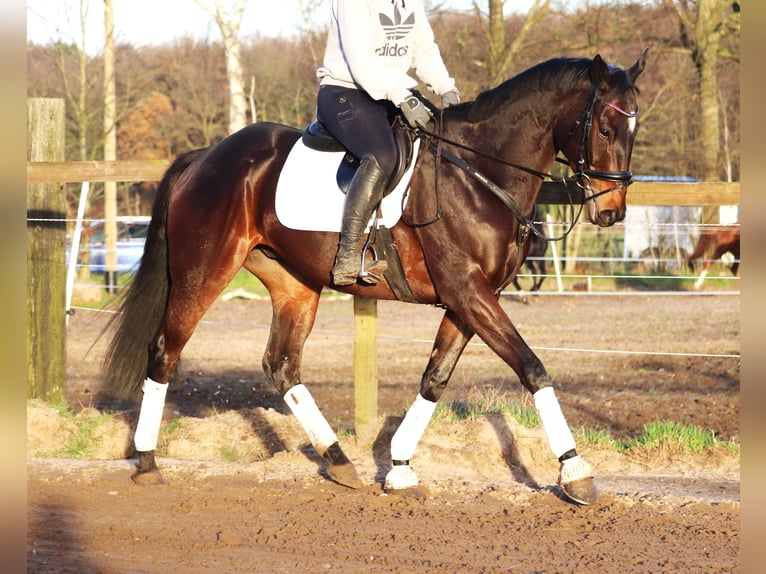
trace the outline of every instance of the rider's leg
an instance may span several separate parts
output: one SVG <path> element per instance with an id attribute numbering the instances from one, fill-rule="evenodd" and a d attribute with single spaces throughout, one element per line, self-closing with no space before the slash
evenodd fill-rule
<path id="1" fill-rule="evenodd" d="M 353 179 L 345 200 L 341 232 L 335 263 L 332 272 L 334 284 L 340 286 L 349 285 L 355 283 L 361 270 L 360 240 L 375 208 L 383 196 L 388 176 L 380 167 L 375 157 L 367 155 L 362 158 L 360 166 Z M 385 271 L 385 261 L 380 261 L 373 267 L 368 267 L 367 271 L 375 276 Z"/>
<path id="2" fill-rule="evenodd" d="M 360 240 L 375 208 L 385 192 L 385 188 L 395 168 L 397 151 L 390 124 L 391 107 L 382 102 L 374 100 L 367 94 L 359 90 L 332 86 L 321 86 L 317 102 L 317 116 L 327 130 L 347 148 L 353 155 L 361 160 L 361 164 L 351 184 L 345 202 L 338 252 L 333 270 L 333 282 L 339 286 L 354 284 L 358 278 L 361 266 Z M 367 272 L 362 281 L 373 284 L 385 269 L 385 261 L 365 267 Z"/>

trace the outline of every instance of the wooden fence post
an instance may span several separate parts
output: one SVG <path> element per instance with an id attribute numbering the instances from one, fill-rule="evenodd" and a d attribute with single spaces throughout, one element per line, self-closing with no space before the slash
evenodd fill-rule
<path id="1" fill-rule="evenodd" d="M 52 403 L 64 403 L 66 388 L 66 317 L 65 302 L 66 280 L 66 205 L 64 183 L 27 183 L 27 398 L 41 398 Z M 65 111 L 63 99 L 29 98 L 28 103 L 28 126 L 27 153 L 28 161 L 63 161 L 65 144 Z"/>
<path id="2" fill-rule="evenodd" d="M 377 406 L 378 386 L 377 363 L 377 300 L 354 296 L 354 385 L 355 407 L 355 430 L 357 442 L 362 445 L 367 445 L 373 442 L 377 429 Z"/>

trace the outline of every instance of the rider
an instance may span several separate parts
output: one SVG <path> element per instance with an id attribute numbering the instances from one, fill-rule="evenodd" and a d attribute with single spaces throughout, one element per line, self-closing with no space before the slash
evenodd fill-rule
<path id="1" fill-rule="evenodd" d="M 418 84 L 407 72 L 414 67 L 418 78 L 440 97 L 443 107 L 459 103 L 459 93 L 443 62 L 421 0 L 333 0 L 331 20 L 323 64 L 317 71 L 320 84 L 317 100 L 317 117 L 327 130 L 362 162 L 351 183 L 345 202 L 338 250 L 332 272 L 334 284 L 340 287 L 355 283 L 361 271 L 359 240 L 395 169 L 397 152 L 390 123 L 398 107 L 411 127 L 426 127 L 432 116 L 423 104 L 410 90 Z M 386 267 L 385 260 L 365 268 L 370 274 L 361 278 L 365 283 L 376 284 Z"/>

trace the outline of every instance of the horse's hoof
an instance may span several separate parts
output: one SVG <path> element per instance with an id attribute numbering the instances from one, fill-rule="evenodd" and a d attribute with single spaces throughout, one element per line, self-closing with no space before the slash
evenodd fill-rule
<path id="1" fill-rule="evenodd" d="M 422 484 L 417 486 L 399 489 L 393 489 L 384 487 L 384 491 L 386 494 L 403 498 L 420 499 L 425 499 L 429 497 L 429 491 Z"/>
<path id="2" fill-rule="evenodd" d="M 355 489 L 360 489 L 364 487 L 364 484 L 358 475 L 356 468 L 340 447 L 339 443 L 335 442 L 329 447 L 325 451 L 322 455 L 329 463 L 326 471 L 331 480 L 341 485 Z"/>
<path id="3" fill-rule="evenodd" d="M 360 489 L 365 486 L 352 463 L 347 463 L 343 464 L 332 464 L 327 467 L 327 474 L 333 481 L 341 485 L 354 489 Z"/>
<path id="4" fill-rule="evenodd" d="M 582 479 L 560 484 L 565 495 L 574 502 L 584 505 L 589 505 L 595 503 L 598 499 L 600 495 L 593 476 Z"/>
<path id="5" fill-rule="evenodd" d="M 149 486 L 164 485 L 165 483 L 164 479 L 160 471 L 157 468 L 144 471 L 139 470 L 131 475 L 131 479 L 135 484 L 143 486 Z"/>
<path id="6" fill-rule="evenodd" d="M 427 499 L 429 495 L 428 490 L 421 486 L 411 488 L 395 490 L 385 490 L 386 494 L 402 498 L 419 499 Z"/>

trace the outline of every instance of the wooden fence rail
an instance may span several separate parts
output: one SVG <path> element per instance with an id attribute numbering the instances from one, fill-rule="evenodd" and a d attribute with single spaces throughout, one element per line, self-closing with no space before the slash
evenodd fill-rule
<path id="1" fill-rule="evenodd" d="M 129 161 L 42 162 L 27 162 L 27 182 L 32 183 L 66 183 L 114 181 L 118 182 L 159 181 L 170 163 L 168 160 L 133 160 Z M 650 182 L 638 181 L 631 185 L 628 192 L 628 205 L 699 206 L 740 205 L 740 183 L 710 182 Z M 537 203 L 546 204 L 566 204 L 572 201 L 579 201 L 583 193 L 576 186 L 570 185 L 568 191 L 560 182 L 544 182 Z"/>

